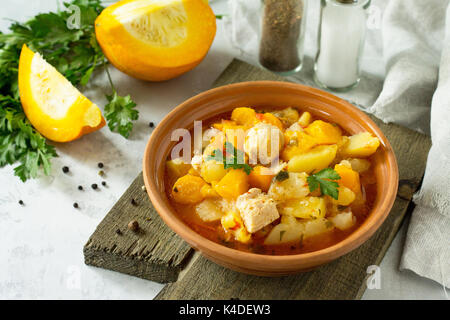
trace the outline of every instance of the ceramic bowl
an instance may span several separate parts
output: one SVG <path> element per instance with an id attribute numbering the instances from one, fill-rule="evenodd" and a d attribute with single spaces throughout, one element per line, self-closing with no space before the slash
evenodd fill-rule
<path id="1" fill-rule="evenodd" d="M 227 85 L 204 92 L 182 103 L 167 115 L 154 131 L 146 147 L 143 162 L 143 171 L 146 188 L 152 203 L 163 220 L 170 228 L 194 248 L 199 251 L 207 258 L 221 265 L 240 272 L 265 276 L 283 275 L 305 271 L 329 262 L 355 249 L 371 237 L 387 217 L 396 197 L 398 185 L 398 169 L 395 156 L 390 144 L 382 132 L 368 116 L 349 103 L 327 92 L 317 89 L 287 82 L 258 81 Z M 171 132 L 178 128 L 192 129 L 194 120 L 204 120 L 228 112 L 237 107 L 269 107 L 277 108 L 290 106 L 295 107 L 303 111 L 308 111 L 321 118 L 337 123 L 351 135 L 366 130 L 379 138 L 382 143 L 372 159 L 377 182 L 377 195 L 373 208 L 364 223 L 348 237 L 337 244 L 315 252 L 293 255 L 274 256 L 243 252 L 220 245 L 203 237 L 188 227 L 178 216 L 166 196 L 164 182 L 165 162 L 176 142 L 171 142 Z"/>

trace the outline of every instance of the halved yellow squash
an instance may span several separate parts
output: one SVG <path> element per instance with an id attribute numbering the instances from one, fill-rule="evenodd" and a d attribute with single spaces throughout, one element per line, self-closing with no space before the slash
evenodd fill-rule
<path id="1" fill-rule="evenodd" d="M 216 31 L 216 19 L 212 10 L 204 0 L 123 0 L 106 8 L 97 19 L 95 25 L 97 39 L 105 55 L 114 66 L 123 72 L 133 77 L 149 81 L 162 81 L 174 78 L 190 70 L 199 64 L 206 55 L 214 39 Z"/>
<path id="2" fill-rule="evenodd" d="M 105 125 L 105 121 L 99 108 L 85 97 L 61 74 L 52 66 L 45 61 L 39 53 L 34 53 L 24 44 L 21 54 L 19 65 L 19 89 L 22 106 L 27 117 L 36 130 L 50 140 L 58 142 L 67 142 L 72 141 L 84 135 L 97 130 Z"/>

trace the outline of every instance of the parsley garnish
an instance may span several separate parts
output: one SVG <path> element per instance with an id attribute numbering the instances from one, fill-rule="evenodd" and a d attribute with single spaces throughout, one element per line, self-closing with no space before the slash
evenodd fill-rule
<path id="1" fill-rule="evenodd" d="M 281 182 L 288 179 L 289 177 L 289 173 L 286 171 L 280 171 L 275 177 L 276 180 L 280 182 Z"/>
<path id="2" fill-rule="evenodd" d="M 338 180 L 341 178 L 338 173 L 334 170 L 330 168 L 326 168 L 317 173 L 310 176 L 307 179 L 311 193 L 320 187 L 320 192 L 321 190 L 322 195 L 328 195 L 337 200 L 339 195 L 339 189 L 338 191 L 339 184 L 335 181 L 330 180 Z"/>
<path id="3" fill-rule="evenodd" d="M 214 150 L 211 155 L 206 158 L 206 161 L 215 160 L 223 163 L 225 169 L 231 168 L 234 169 L 243 169 L 246 174 L 249 175 L 253 169 L 251 166 L 245 163 L 245 153 L 241 150 L 237 150 L 232 143 L 227 141 L 224 145 L 225 155 L 223 154 L 222 150 L 218 149 Z"/>
<path id="4" fill-rule="evenodd" d="M 37 132 L 26 118 L 20 103 L 18 85 L 18 69 L 20 54 L 23 44 L 27 44 L 29 48 L 42 54 L 44 58 L 68 79 L 74 86 L 83 86 L 87 84 L 94 71 L 108 62 L 96 40 L 94 24 L 96 18 L 104 8 L 99 0 L 73 0 L 64 4 L 67 9 L 70 5 L 76 5 L 80 10 L 81 21 L 78 29 L 69 30 L 67 22 L 73 13 L 67 11 L 39 14 L 25 23 L 14 22 L 9 28 L 11 32 L 7 34 L 0 33 L 0 167 L 18 162 L 19 166 L 15 168 L 15 173 L 23 181 L 37 177 L 39 170 L 43 169 L 44 174 L 49 174 L 51 167 L 51 159 L 56 156 L 55 148 L 47 143 L 46 139 Z M 125 137 L 129 136 L 133 126 L 133 121 L 138 118 L 138 111 L 134 109 L 136 105 L 129 96 L 120 98 L 112 85 L 112 95 L 107 97 L 109 103 L 105 106 L 106 119 L 111 130 L 116 131 Z"/>

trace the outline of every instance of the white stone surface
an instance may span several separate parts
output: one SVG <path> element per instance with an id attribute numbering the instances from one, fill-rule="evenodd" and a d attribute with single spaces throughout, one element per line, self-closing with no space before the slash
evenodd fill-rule
<path id="1" fill-rule="evenodd" d="M 208 56 L 196 69 L 177 79 L 162 83 L 147 83 L 133 79 L 112 68 L 113 79 L 121 94 L 130 94 L 139 105 L 140 118 L 129 141 L 105 128 L 72 143 L 56 145 L 59 156 L 54 162 L 51 176 L 23 183 L 13 175 L 12 167 L 0 168 L 0 299 L 151 299 L 162 289 L 162 285 L 133 277 L 84 265 L 82 250 L 83 246 L 98 224 L 140 171 L 143 151 L 151 132 L 148 123 L 152 121 L 158 123 L 167 112 L 186 99 L 208 88 L 224 69 L 236 54 L 225 39 L 220 21 L 216 40 Z M 398 271 L 398 263 L 402 246 L 402 238 L 398 236 L 381 265 L 382 285 L 380 290 L 368 290 L 365 294 L 365 299 L 446 298 L 443 288 L 434 282 L 420 278 L 413 274 Z M 56 0 L 27 1 L 23 0 L 3 0 L 0 6 L 0 30 L 6 33 L 9 23 L 5 18 L 23 21 L 37 13 L 56 9 Z M 99 73 L 85 92 L 99 107 L 105 104 L 103 92 L 110 93 L 104 73 Z M 98 175 L 97 162 L 105 163 L 107 188 L 100 185 L 102 179 Z M 226 13 L 225 1 L 214 1 L 213 7 L 217 13 Z M 60 169 L 65 165 L 70 166 L 70 174 L 64 175 Z M 100 191 L 94 191 L 89 187 L 93 183 L 99 183 Z M 80 205 L 80 209 L 75 209 L 71 206 L 76 200 Z M 17 202 L 21 199 L 26 203 L 22 208 Z M 84 185 L 84 191 L 77 190 L 78 185 Z"/>

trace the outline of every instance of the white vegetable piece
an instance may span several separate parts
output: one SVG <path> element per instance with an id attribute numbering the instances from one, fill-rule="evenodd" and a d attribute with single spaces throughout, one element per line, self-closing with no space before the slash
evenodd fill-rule
<path id="1" fill-rule="evenodd" d="M 337 228 L 341 230 L 345 230 L 350 228 L 356 223 L 356 219 L 353 215 L 351 211 L 347 211 L 349 212 L 344 212 L 336 215 L 336 216 L 329 218 L 330 220 L 336 227 Z"/>
<path id="2" fill-rule="evenodd" d="M 283 243 L 293 242 L 298 241 L 302 238 L 304 230 L 304 225 L 300 223 L 296 222 L 297 223 L 281 223 L 274 227 L 266 238 L 263 244 L 270 245 L 275 245 Z"/>
<path id="3" fill-rule="evenodd" d="M 284 136 L 280 129 L 273 125 L 261 122 L 251 128 L 247 133 L 244 145 L 244 150 L 249 157 L 250 164 L 256 164 L 258 159 L 261 164 L 269 164 L 275 159 L 279 157 L 283 145 L 284 147 Z"/>
<path id="4" fill-rule="evenodd" d="M 195 210 L 196 212 L 203 221 L 207 222 L 211 222 L 216 221 L 221 219 L 224 214 L 220 207 L 220 204 L 215 200 L 207 199 L 196 205 Z"/>
<path id="5" fill-rule="evenodd" d="M 309 187 L 307 181 L 308 174 L 304 173 L 295 173 L 289 172 L 289 178 L 285 180 L 281 181 L 274 180 L 269 188 L 268 195 L 272 198 L 277 201 L 282 201 L 294 199 L 301 199 L 305 197 L 309 194 Z"/>
<path id="6" fill-rule="evenodd" d="M 262 193 L 260 189 L 256 188 L 252 188 L 246 193 L 239 196 L 236 203 L 236 206 L 239 211 L 248 232 L 253 233 L 261 229 L 275 220 L 279 218 L 279 214 L 276 205 L 275 201 L 266 194 Z"/>
<path id="7" fill-rule="evenodd" d="M 325 218 L 321 218 L 314 220 L 308 221 L 304 223 L 304 238 L 306 238 L 322 234 L 326 232 L 333 231 L 334 227 L 333 223 Z"/>

